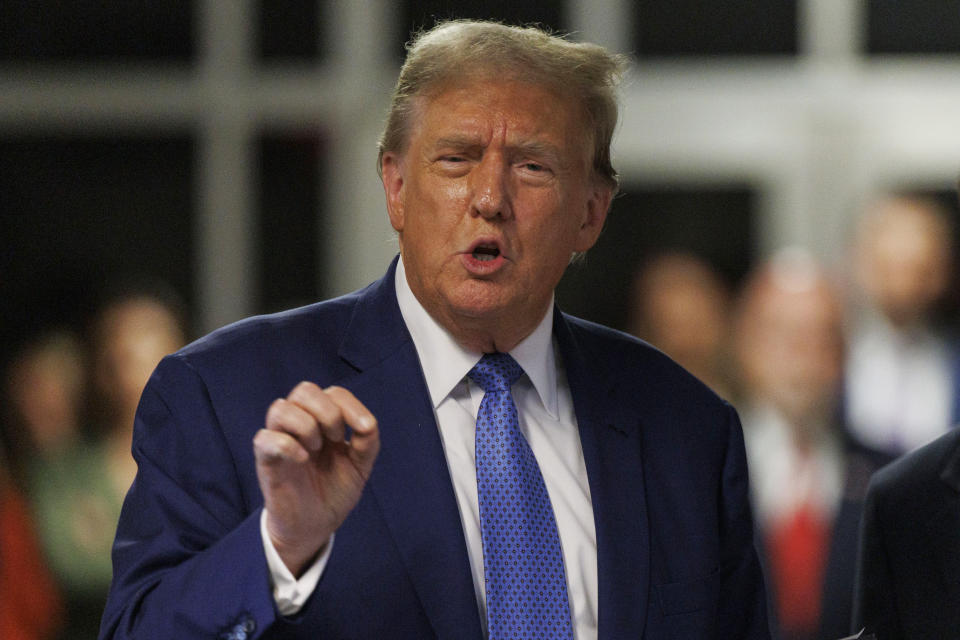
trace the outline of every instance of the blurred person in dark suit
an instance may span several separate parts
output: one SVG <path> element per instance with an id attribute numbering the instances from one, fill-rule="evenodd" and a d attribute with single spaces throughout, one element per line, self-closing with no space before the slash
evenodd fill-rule
<path id="1" fill-rule="evenodd" d="M 536 29 L 457 20 L 439 25 L 410 44 L 380 148 L 380 167 L 390 223 L 398 233 L 400 253 L 380 280 L 353 294 L 288 312 L 244 320 L 203 338 L 161 362 L 144 391 L 135 422 L 133 451 L 139 467 L 123 510 L 114 548 L 115 577 L 101 632 L 101 638 L 520 638 L 768 638 L 762 580 L 755 552 L 741 429 L 735 411 L 668 358 L 635 338 L 567 316 L 554 305 L 554 289 L 571 260 L 596 243 L 618 184 L 610 159 L 610 140 L 618 117 L 615 90 L 625 62 L 595 45 L 573 43 Z"/>
<path id="2" fill-rule="evenodd" d="M 851 331 L 845 385 L 845 405 L 848 427 L 862 442 L 895 455 L 911 450 L 941 435 L 960 419 L 960 350 L 955 339 L 936 324 L 935 312 L 950 284 L 953 261 L 952 227 L 944 208 L 932 200 L 903 196 L 890 197 L 873 202 L 859 222 L 854 251 L 861 309 Z"/>
<path id="3" fill-rule="evenodd" d="M 902 457 L 875 474 L 871 481 L 864 512 L 857 576 L 857 595 L 853 620 L 853 629 L 865 628 L 876 635 L 877 640 L 927 640 L 933 638 L 955 638 L 960 636 L 960 488 L 960 430 L 954 429 L 931 443 Z"/>
<path id="4" fill-rule="evenodd" d="M 759 544 L 767 578 L 775 636 L 787 640 L 835 640 L 847 634 L 852 609 L 854 570 L 860 512 L 870 474 L 889 458 L 858 445 L 844 433 L 839 405 L 844 351 L 841 300 L 831 281 L 811 256 L 800 249 L 785 249 L 755 270 L 746 283 L 737 313 L 736 350 L 743 381 L 740 402 L 758 526 Z"/>
<path id="5" fill-rule="evenodd" d="M 730 335 L 730 294 L 720 275 L 705 261 L 690 252 L 670 252 L 658 255 L 644 263 L 635 275 L 631 293 L 628 331 L 658 347 L 722 397 L 729 398 L 732 394 L 728 342 Z"/>
<path id="6" fill-rule="evenodd" d="M 930 443 L 902 457 L 876 473 L 870 481 L 860 535 L 855 602 L 852 629 L 873 632 L 878 640 L 913 640 L 957 637 L 960 624 L 960 531 L 960 429 L 955 428 Z"/>

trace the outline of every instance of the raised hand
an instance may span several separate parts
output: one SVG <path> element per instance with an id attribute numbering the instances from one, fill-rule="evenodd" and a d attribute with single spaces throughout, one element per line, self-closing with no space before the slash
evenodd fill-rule
<path id="1" fill-rule="evenodd" d="M 267 412 L 265 428 L 258 431 L 253 441 L 258 478 L 267 514 L 266 524 L 272 543 L 292 574 L 297 577 L 305 570 L 358 502 L 379 450 L 379 434 L 376 419 L 349 390 L 334 386 L 323 389 L 310 382 L 301 382 L 288 395 L 273 402 Z M 349 441 L 344 438 L 348 425 L 352 431 Z"/>

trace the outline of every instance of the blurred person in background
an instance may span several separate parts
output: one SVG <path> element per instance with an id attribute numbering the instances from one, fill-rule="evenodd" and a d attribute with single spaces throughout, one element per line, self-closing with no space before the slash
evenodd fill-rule
<path id="1" fill-rule="evenodd" d="M 43 557 L 28 504 L 11 473 L 9 461 L 0 447 L 0 637 L 4 640 L 52 640 L 63 625 L 63 611 L 58 591 Z"/>
<path id="2" fill-rule="evenodd" d="M 845 402 L 848 426 L 862 442 L 895 455 L 911 450 L 946 432 L 960 417 L 960 359 L 956 343 L 935 324 L 935 311 L 950 285 L 953 262 L 952 228 L 945 210 L 934 201 L 908 197 L 890 197 L 874 203 L 866 212 L 857 229 L 855 248 L 855 273 L 861 309 L 850 338 L 845 387 Z"/>
<path id="3" fill-rule="evenodd" d="M 874 633 L 879 640 L 920 640 L 957 637 L 960 624 L 960 543 L 960 429 L 953 429 L 901 457 L 874 475 L 868 489 L 860 535 L 854 613 L 851 629 Z"/>
<path id="4" fill-rule="evenodd" d="M 922 640 L 960 637 L 960 495 L 960 430 L 953 429 L 926 445 L 901 457 L 877 473 L 871 480 L 864 509 L 858 563 L 853 631 L 864 628 L 879 640 Z"/>
<path id="5" fill-rule="evenodd" d="M 61 591 L 67 611 L 62 639 L 95 639 L 112 574 L 110 551 L 122 501 L 137 469 L 131 454 L 133 414 L 147 378 L 160 359 L 185 343 L 179 306 L 166 294 L 146 287 L 122 285 L 104 302 L 95 315 L 90 332 L 89 385 L 93 413 L 81 419 L 86 368 L 80 344 L 71 334 L 59 333 L 43 337 L 24 352 L 11 369 L 10 396 L 22 432 L 26 434 L 25 476 L 30 505 L 35 517 L 44 557 Z"/>
<path id="6" fill-rule="evenodd" d="M 134 419 L 142 391 L 153 370 L 162 358 L 183 346 L 186 342 L 185 315 L 179 298 L 165 284 L 135 282 L 119 284 L 102 305 L 94 321 L 91 334 L 94 419 L 102 444 L 106 475 L 116 496 L 122 499 L 136 474 L 136 464 L 130 452 Z"/>
<path id="7" fill-rule="evenodd" d="M 721 397 L 730 398 L 731 390 L 728 358 L 729 320 L 729 290 L 719 274 L 706 261 L 691 253 L 676 252 L 661 254 L 648 261 L 636 272 L 631 293 L 627 331 L 656 346 L 705 383 Z"/>
<path id="8" fill-rule="evenodd" d="M 82 344 L 76 334 L 68 329 L 59 328 L 43 331 L 26 342 L 13 357 L 7 369 L 6 391 L 12 464 L 19 469 L 25 457 L 54 459 L 64 456 L 82 437 L 81 421 L 86 380 L 86 366 Z"/>
<path id="9" fill-rule="evenodd" d="M 752 273 L 744 288 L 737 313 L 735 341 L 743 394 L 740 402 L 757 523 L 758 545 L 765 567 L 774 635 L 784 640 L 834 640 L 849 633 L 859 519 L 869 475 L 887 459 L 847 439 L 841 424 L 840 401 L 844 347 L 840 298 L 823 271 L 807 252 L 788 248 Z"/>
<path id="10" fill-rule="evenodd" d="M 81 342 L 73 331 L 60 328 L 41 332 L 28 340 L 14 355 L 6 369 L 5 388 L 7 414 L 5 423 L 9 454 L 3 461 L 2 548 L 2 580 L 0 602 L 3 608 L 1 637 L 71 638 L 61 603 L 61 576 L 58 570 L 71 558 L 58 556 L 52 543 L 69 522 L 79 522 L 81 527 L 100 526 L 99 520 L 89 523 L 82 512 L 75 512 L 73 504 L 63 502 L 57 494 L 65 483 L 77 490 L 82 479 L 68 476 L 62 483 L 63 470 L 71 468 L 75 458 L 84 455 L 85 447 L 81 426 L 86 370 Z M 64 636 L 55 636 L 62 629 Z"/>

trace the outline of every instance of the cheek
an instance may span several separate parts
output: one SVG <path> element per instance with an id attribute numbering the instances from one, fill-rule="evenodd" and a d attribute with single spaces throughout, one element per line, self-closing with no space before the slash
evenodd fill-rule
<path id="1" fill-rule="evenodd" d="M 573 251 L 580 234 L 581 222 L 570 206 L 559 203 L 553 198 L 545 198 L 535 210 L 542 213 L 534 217 L 526 234 L 533 247 L 538 247 L 544 254 L 558 254 Z M 523 220 L 519 215 L 517 220 L 522 224 Z"/>
<path id="2" fill-rule="evenodd" d="M 420 227 L 428 226 L 435 228 L 449 225 L 458 218 L 468 201 L 465 187 L 460 184 L 451 184 L 447 181 L 436 184 L 427 184 L 422 188 L 410 193 L 405 202 L 405 210 L 408 218 L 412 217 Z"/>

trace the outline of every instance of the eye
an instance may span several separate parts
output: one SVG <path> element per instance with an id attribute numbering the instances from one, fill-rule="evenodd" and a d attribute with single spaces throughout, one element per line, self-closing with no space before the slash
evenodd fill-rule
<path id="1" fill-rule="evenodd" d="M 549 164 L 543 163 L 536 161 L 521 161 L 515 165 L 517 173 L 528 181 L 539 183 L 545 182 L 553 177 L 553 170 Z"/>
<path id="2" fill-rule="evenodd" d="M 447 176 L 461 176 L 468 172 L 470 159 L 467 154 L 457 153 L 449 153 L 447 154 L 439 154 L 434 161 L 434 166 L 436 170 Z"/>

